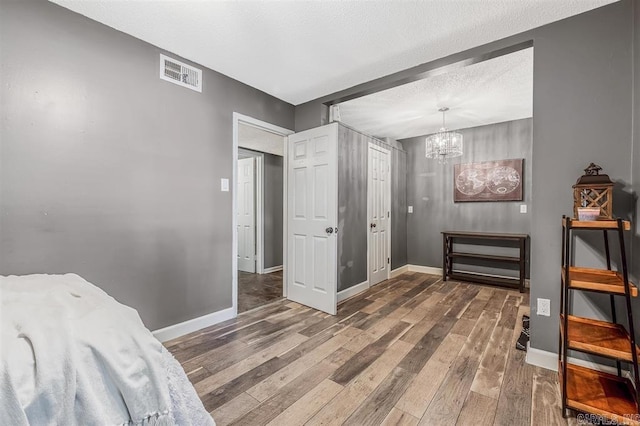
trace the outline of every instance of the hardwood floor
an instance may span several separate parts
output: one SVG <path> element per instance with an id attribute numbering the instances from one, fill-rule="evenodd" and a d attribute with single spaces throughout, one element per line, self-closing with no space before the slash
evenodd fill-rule
<path id="1" fill-rule="evenodd" d="M 282 298 L 283 290 L 283 278 L 282 271 L 275 272 L 268 274 L 256 274 L 238 271 L 238 313 L 245 312 L 275 301 Z"/>
<path id="2" fill-rule="evenodd" d="M 408 273 L 378 285 L 340 305 L 336 316 L 330 316 L 284 299 L 241 315 L 234 319 L 167 343 L 167 347 L 182 364 L 205 406 L 218 424 L 251 425 L 511 425 L 568 424 L 561 416 L 557 374 L 525 363 L 525 352 L 516 350 L 515 343 L 520 333 L 522 315 L 529 312 L 529 295 L 506 289 L 449 281 L 444 284 L 438 276 Z"/>

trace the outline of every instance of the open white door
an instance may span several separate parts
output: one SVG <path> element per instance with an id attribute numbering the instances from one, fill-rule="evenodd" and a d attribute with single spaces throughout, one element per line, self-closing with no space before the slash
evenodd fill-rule
<path id="1" fill-rule="evenodd" d="M 337 310 L 337 218 L 337 153 L 338 123 L 327 125 L 288 136 L 287 147 L 287 204 L 287 237 L 288 241 L 287 250 L 288 267 L 287 280 L 287 298 L 310 307 L 335 315 Z"/>
<path id="2" fill-rule="evenodd" d="M 255 216 L 255 158 L 238 159 L 238 177 L 237 198 L 238 203 L 237 213 L 238 269 L 245 272 L 256 273 L 256 267 L 255 259 L 256 247 Z"/>
<path id="3" fill-rule="evenodd" d="M 368 240 L 369 258 L 369 285 L 374 285 L 389 278 L 390 260 L 390 152 L 376 145 L 370 143 L 368 151 L 368 224 L 369 236 Z"/>

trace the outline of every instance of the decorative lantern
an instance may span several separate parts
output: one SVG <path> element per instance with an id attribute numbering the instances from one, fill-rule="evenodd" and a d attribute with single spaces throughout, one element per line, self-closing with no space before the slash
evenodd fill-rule
<path id="1" fill-rule="evenodd" d="M 578 179 L 577 183 L 573 186 L 574 190 L 574 217 L 579 219 L 579 208 L 600 208 L 599 219 L 612 219 L 613 188 L 614 184 L 606 174 L 600 174 L 602 167 L 592 163 L 585 169 L 585 174 Z"/>

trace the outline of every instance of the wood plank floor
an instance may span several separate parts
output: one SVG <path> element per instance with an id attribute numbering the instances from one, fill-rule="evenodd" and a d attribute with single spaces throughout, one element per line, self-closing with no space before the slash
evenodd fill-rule
<path id="1" fill-rule="evenodd" d="M 242 314 L 234 319 L 166 343 L 167 347 L 182 364 L 205 406 L 219 425 L 506 425 L 567 425 L 561 415 L 557 374 L 525 363 L 525 352 L 516 350 L 515 343 L 520 334 L 522 315 L 529 312 L 528 294 L 505 289 L 451 281 L 444 282 L 437 276 L 415 273 L 407 273 L 378 285 L 340 304 L 337 316 L 330 316 L 285 299 Z"/>
<path id="2" fill-rule="evenodd" d="M 283 291 L 283 287 L 282 283 L 283 277 L 282 271 L 279 271 L 267 274 L 257 274 L 238 271 L 238 312 L 242 313 L 273 302 L 282 298 Z"/>

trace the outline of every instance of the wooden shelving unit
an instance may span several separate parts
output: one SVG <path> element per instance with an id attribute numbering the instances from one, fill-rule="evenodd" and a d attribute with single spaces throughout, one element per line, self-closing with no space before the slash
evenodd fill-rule
<path id="1" fill-rule="evenodd" d="M 562 251 L 560 332 L 559 351 L 559 369 L 562 397 L 563 416 L 567 416 L 568 409 L 599 416 L 623 424 L 640 425 L 640 417 L 638 408 L 639 390 L 638 360 L 640 356 L 640 350 L 635 342 L 631 304 L 631 297 L 637 297 L 638 289 L 633 283 L 629 282 L 624 241 L 624 231 L 630 230 L 630 222 L 620 220 L 579 221 L 563 217 Z M 574 255 L 573 230 L 596 231 L 603 232 L 607 266 L 606 270 L 579 267 L 571 264 Z M 610 294 L 611 322 L 571 315 L 571 291 L 577 290 Z M 577 351 L 610 358 L 616 361 L 617 375 L 607 373 L 568 363 L 568 351 Z M 608 232 L 618 233 L 621 271 L 612 271 Z M 615 296 L 625 297 L 628 329 L 617 323 Z M 628 363 L 632 379 L 623 376 L 622 362 Z"/>
<path id="2" fill-rule="evenodd" d="M 467 281 L 518 288 L 523 293 L 525 289 L 526 263 L 526 243 L 529 235 L 523 234 L 495 233 L 448 231 L 443 231 L 443 277 L 445 281 L 449 278 L 457 280 Z M 454 268 L 454 263 L 465 263 L 464 259 L 471 259 L 489 261 L 495 263 L 511 264 L 518 265 L 519 274 L 518 278 L 496 275 L 482 274 L 469 271 L 464 271 Z M 457 241 L 474 241 L 474 244 L 491 248 L 491 244 L 515 244 L 518 250 L 518 256 L 509 256 L 487 253 L 477 253 L 456 251 L 454 245 Z"/>

